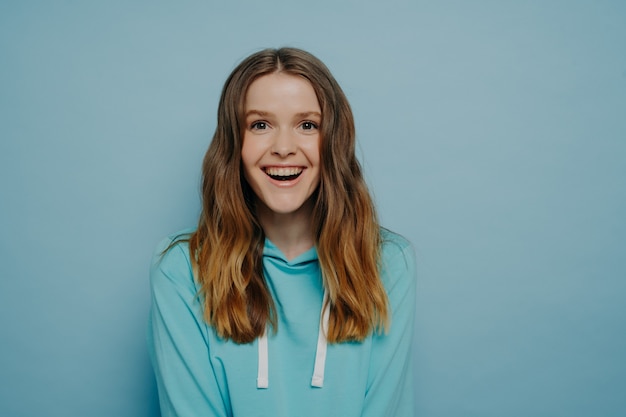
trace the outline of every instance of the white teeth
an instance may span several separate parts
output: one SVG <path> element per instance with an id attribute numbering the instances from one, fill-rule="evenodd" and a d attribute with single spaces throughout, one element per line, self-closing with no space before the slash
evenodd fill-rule
<path id="1" fill-rule="evenodd" d="M 268 175 L 275 176 L 291 176 L 300 174 L 303 170 L 302 168 L 296 167 L 268 167 L 264 170 Z"/>

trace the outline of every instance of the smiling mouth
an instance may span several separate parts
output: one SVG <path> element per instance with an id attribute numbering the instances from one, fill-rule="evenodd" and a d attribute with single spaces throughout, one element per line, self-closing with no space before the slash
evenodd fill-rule
<path id="1" fill-rule="evenodd" d="M 293 180 L 299 177 L 303 173 L 303 168 L 299 167 L 268 167 L 264 168 L 264 172 L 271 178 L 278 181 L 288 181 Z"/>

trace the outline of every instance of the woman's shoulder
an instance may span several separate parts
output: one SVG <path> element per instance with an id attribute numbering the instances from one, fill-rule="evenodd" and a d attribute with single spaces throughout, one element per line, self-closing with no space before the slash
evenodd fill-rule
<path id="1" fill-rule="evenodd" d="M 155 249 L 152 257 L 151 270 L 151 275 L 153 282 L 155 277 L 184 278 L 188 277 L 191 272 L 191 262 L 189 254 L 189 240 L 195 229 L 190 228 L 171 234 L 160 240 Z"/>
<path id="2" fill-rule="evenodd" d="M 153 257 L 156 259 L 159 258 L 164 258 L 172 252 L 173 253 L 181 251 L 188 251 L 188 245 L 189 239 L 194 231 L 194 229 L 185 229 L 168 235 L 160 240 L 156 246 Z"/>
<path id="3" fill-rule="evenodd" d="M 381 276 L 386 286 L 392 285 L 399 280 L 409 283 L 415 280 L 416 272 L 416 265 L 415 252 L 413 246 L 408 239 L 387 229 L 381 228 L 382 247 L 381 248 Z"/>
<path id="4" fill-rule="evenodd" d="M 380 232 L 381 238 L 382 252 L 383 258 L 394 257 L 400 253 L 413 253 L 413 248 L 411 242 L 403 236 L 388 229 L 381 227 Z"/>

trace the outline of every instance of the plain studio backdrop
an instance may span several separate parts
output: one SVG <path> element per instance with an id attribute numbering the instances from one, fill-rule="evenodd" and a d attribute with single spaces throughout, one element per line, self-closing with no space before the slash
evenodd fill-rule
<path id="1" fill-rule="evenodd" d="M 440 1 L 60 1 L 3 1 L 0 11 L 0 415 L 10 417 L 149 417 L 158 415 L 156 390 L 146 351 L 145 334 L 149 305 L 148 268 L 153 249 L 162 237 L 196 223 L 199 207 L 200 163 L 214 131 L 219 93 L 228 74 L 243 57 L 264 47 L 295 46 L 310 50 L 327 64 L 345 90 L 356 116 L 359 154 L 384 225 L 410 238 L 417 250 L 419 269 L 415 400 L 419 417 L 626 416 L 626 2 L 620 0 Z"/>

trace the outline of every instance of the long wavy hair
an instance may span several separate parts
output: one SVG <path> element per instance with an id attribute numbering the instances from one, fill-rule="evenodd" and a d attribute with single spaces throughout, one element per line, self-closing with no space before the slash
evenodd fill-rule
<path id="1" fill-rule="evenodd" d="M 305 78 L 312 85 L 322 110 L 320 153 L 320 184 L 314 195 L 313 230 L 329 311 L 328 342 L 362 341 L 370 332 L 387 330 L 388 323 L 388 302 L 379 271 L 381 236 L 374 205 L 365 183 L 360 165 L 355 156 L 355 131 L 353 115 L 344 93 L 325 65 L 310 53 L 294 48 L 264 49 L 244 59 L 232 72 L 224 85 L 219 104 L 216 130 L 202 164 L 202 210 L 196 231 L 189 236 L 191 259 L 204 303 L 204 317 L 220 337 L 239 343 L 250 343 L 262 334 L 268 326 L 275 331 L 277 327 L 275 305 L 263 275 L 262 254 L 265 235 L 256 214 L 255 197 L 242 172 L 241 155 L 243 137 L 246 93 L 252 82 L 264 75 L 280 72 Z"/>

